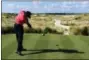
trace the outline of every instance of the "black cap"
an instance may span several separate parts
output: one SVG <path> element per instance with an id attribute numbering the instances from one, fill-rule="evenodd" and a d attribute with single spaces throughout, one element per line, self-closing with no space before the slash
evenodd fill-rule
<path id="1" fill-rule="evenodd" d="M 29 11 L 26 11 L 27 18 L 28 17 L 29 17 L 33 14 Z"/>

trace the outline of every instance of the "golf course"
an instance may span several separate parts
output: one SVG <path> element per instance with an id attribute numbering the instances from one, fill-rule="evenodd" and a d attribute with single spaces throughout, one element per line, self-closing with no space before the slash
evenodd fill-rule
<path id="1" fill-rule="evenodd" d="M 1 40 L 1 60 L 53 60 L 89 60 L 89 1 L 83 0 L 79 1 L 71 0 L 50 0 L 2 0 L 1 3 Z"/>
<path id="2" fill-rule="evenodd" d="M 16 51 L 17 43 L 15 34 L 2 34 L 2 41 L 1 39 L 2 45 L 2 59 L 9 59 L 7 60 L 12 59 L 25 59 L 23 60 L 30 59 L 89 59 L 89 36 L 85 36 L 79 35 L 75 36 L 77 35 L 67 35 L 53 34 L 49 34 L 49 33 L 44 36 L 41 35 L 43 34 L 31 33 L 25 33 L 24 36 L 23 45 L 25 49 L 26 47 L 27 51 L 23 51 L 22 54 L 25 56 L 20 56 L 15 53 Z"/>
<path id="3" fill-rule="evenodd" d="M 89 14 L 82 14 L 68 15 L 52 14 L 32 14 L 31 19 L 29 19 L 30 24 L 31 22 L 32 28 L 33 29 L 29 29 L 27 25 L 26 24 L 22 25 L 24 26 L 24 34 L 23 45 L 25 49 L 26 47 L 27 51 L 22 51 L 23 56 L 21 56 L 17 54 L 16 55 L 17 43 L 16 36 L 13 29 L 14 25 L 14 21 L 15 21 L 14 19 L 16 15 L 17 14 L 11 13 L 13 14 L 9 13 L 3 13 L 2 16 L 2 40 L 1 38 L 2 46 L 2 59 L 7 59 L 5 60 L 13 59 L 17 59 L 15 60 L 22 59 L 20 60 L 24 59 L 24 60 L 28 59 L 32 60 L 33 59 L 42 59 L 40 60 L 45 59 L 89 59 Z M 70 29 L 68 28 L 70 33 L 68 34 L 70 35 L 65 35 L 64 32 L 68 31 L 62 27 L 70 27 Z M 55 23 L 55 18 L 57 21 L 61 21 L 61 23 L 56 23 L 60 27 L 56 27 Z M 43 32 L 48 34 L 43 36 Z"/>

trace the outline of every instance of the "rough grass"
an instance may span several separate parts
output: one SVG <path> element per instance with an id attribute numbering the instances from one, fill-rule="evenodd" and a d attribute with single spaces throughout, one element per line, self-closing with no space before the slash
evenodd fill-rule
<path id="1" fill-rule="evenodd" d="M 42 28 L 43 27 L 44 28 L 46 26 L 53 26 L 54 24 L 54 20 L 55 18 L 61 20 L 62 22 L 62 24 L 68 25 L 72 26 L 70 25 L 78 25 L 76 26 L 81 25 L 89 25 L 89 23 L 85 23 L 88 22 L 89 22 L 89 14 L 85 14 L 73 15 L 52 15 L 54 14 L 50 15 L 52 14 L 45 15 L 39 14 L 40 15 L 35 15 L 33 14 L 30 20 L 31 23 L 34 28 L 38 28 L 38 27 Z M 5 26 L 13 26 L 15 20 L 15 16 L 13 13 L 12 15 L 10 14 L 6 15 L 8 14 L 2 14 L 2 24 L 3 28 Z M 82 22 L 83 23 L 78 23 L 78 22 Z M 7 17 L 8 17 L 8 18 L 7 19 Z M 70 23 L 71 22 L 73 23 Z M 77 22 L 77 23 L 76 24 L 76 22 Z"/>
<path id="2" fill-rule="evenodd" d="M 53 14 L 33 14 L 31 17 L 31 19 L 29 21 L 34 29 L 39 29 L 40 30 L 41 28 L 42 31 L 47 27 L 51 28 L 52 30 L 55 29 L 54 19 L 57 19 L 63 21 L 61 23 L 65 25 L 67 25 L 71 27 L 72 27 L 72 29 L 76 31 L 75 27 L 74 29 L 73 26 L 80 27 L 81 25 L 81 27 L 85 26 L 85 27 L 89 26 L 89 14 L 82 14 L 76 15 L 78 14 L 74 15 L 59 15 L 55 14 L 57 15 Z M 15 19 L 15 15 L 17 14 L 2 14 L 2 27 L 3 29 L 2 30 L 7 32 L 9 29 L 8 27 L 12 28 L 10 29 L 13 30 L 12 27 L 13 29 Z M 26 29 L 28 28 L 26 24 L 24 25 L 25 31 L 29 31 Z M 56 30 L 57 31 L 60 33 L 61 32 L 59 27 L 59 30 L 57 27 Z M 73 33 L 72 31 L 71 33 Z"/>

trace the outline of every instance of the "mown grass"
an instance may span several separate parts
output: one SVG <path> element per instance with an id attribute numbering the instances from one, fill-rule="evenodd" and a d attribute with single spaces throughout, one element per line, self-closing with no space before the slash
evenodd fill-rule
<path id="1" fill-rule="evenodd" d="M 25 51 L 21 52 L 25 55 L 24 56 L 20 56 L 15 53 L 16 52 L 16 48 L 17 44 L 15 34 L 4 34 L 6 35 L 2 35 L 2 59 L 25 59 L 23 60 L 28 59 L 89 59 L 89 36 L 83 36 L 79 35 L 79 36 L 72 35 L 66 36 L 67 35 L 52 34 L 48 34 L 44 36 L 43 36 L 40 34 L 24 34 L 24 39 L 23 43 L 24 47 L 28 49 L 30 51 Z"/>

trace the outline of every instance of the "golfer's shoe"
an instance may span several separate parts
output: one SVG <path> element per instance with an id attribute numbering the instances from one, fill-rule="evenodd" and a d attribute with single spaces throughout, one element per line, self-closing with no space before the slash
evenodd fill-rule
<path id="1" fill-rule="evenodd" d="M 16 53 L 21 56 L 23 56 L 23 54 L 21 52 L 17 51 Z"/>
<path id="2" fill-rule="evenodd" d="M 23 48 L 21 51 L 26 51 L 28 50 Z"/>

